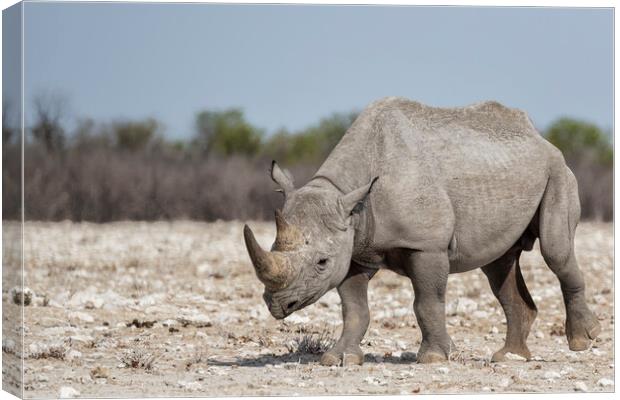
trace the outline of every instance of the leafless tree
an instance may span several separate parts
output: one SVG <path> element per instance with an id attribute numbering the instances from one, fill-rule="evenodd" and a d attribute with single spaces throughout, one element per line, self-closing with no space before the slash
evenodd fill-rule
<path id="1" fill-rule="evenodd" d="M 62 121 L 65 116 L 67 105 L 67 100 L 65 96 L 56 92 L 39 92 L 34 98 L 33 102 L 34 112 L 34 121 L 31 128 L 32 136 L 39 142 L 43 144 L 48 151 L 53 152 L 59 151 L 64 147 L 65 139 L 65 131 L 62 125 Z"/>

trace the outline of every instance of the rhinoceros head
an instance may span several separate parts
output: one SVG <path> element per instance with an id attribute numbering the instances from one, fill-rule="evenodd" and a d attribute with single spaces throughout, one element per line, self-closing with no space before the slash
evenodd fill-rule
<path id="1" fill-rule="evenodd" d="M 281 319 L 295 311 L 313 303 L 329 290 L 337 286 L 345 277 L 350 266 L 354 239 L 353 214 L 360 210 L 360 205 L 371 190 L 373 182 L 347 194 L 317 186 L 307 185 L 299 189 L 294 188 L 292 179 L 289 174 L 279 168 L 275 162 L 272 165 L 272 178 L 278 183 L 285 195 L 284 209 L 275 211 L 275 218 L 277 233 L 275 241 L 270 251 L 262 249 L 248 226 L 244 226 L 244 238 L 249 255 L 258 277 L 265 286 L 264 299 L 270 311 L 275 318 Z"/>

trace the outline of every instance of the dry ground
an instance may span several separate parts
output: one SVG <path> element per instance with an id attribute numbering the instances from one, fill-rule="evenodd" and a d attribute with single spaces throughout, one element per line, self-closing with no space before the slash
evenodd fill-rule
<path id="1" fill-rule="evenodd" d="M 390 272 L 382 270 L 371 283 L 369 292 L 372 320 L 362 346 L 367 354 L 364 366 L 324 367 L 318 364 L 318 355 L 298 351 L 295 341 L 305 335 L 315 339 L 322 332 L 337 337 L 341 324 L 339 299 L 334 290 L 317 303 L 279 322 L 271 317 L 261 299 L 262 289 L 252 270 L 242 242 L 242 223 L 157 222 L 147 223 L 124 222 L 110 224 L 28 223 L 25 232 L 26 284 L 34 293 L 31 305 L 25 307 L 25 396 L 32 397 L 84 396 L 89 397 L 370 394 L 517 392 L 613 391 L 614 360 L 613 355 L 613 233 L 611 224 L 582 223 L 577 231 L 576 252 L 586 278 L 588 299 L 604 330 L 591 349 L 581 353 L 569 352 L 563 330 L 564 309 L 557 280 L 544 264 L 537 250 L 522 256 L 523 273 L 540 312 L 528 342 L 535 360 L 489 363 L 490 355 L 502 345 L 506 327 L 502 312 L 480 270 L 450 277 L 448 292 L 448 330 L 460 351 L 448 363 L 421 366 L 413 361 L 421 337 L 412 312 L 413 297 L 410 282 Z M 14 323 L 21 310 L 11 300 L 11 282 L 5 271 L 3 290 L 4 314 L 3 360 L 5 369 L 17 363 L 22 351 Z M 275 235 L 272 223 L 252 223 L 259 241 L 267 247 Z M 17 369 L 8 369 L 4 382 L 9 385 Z"/>

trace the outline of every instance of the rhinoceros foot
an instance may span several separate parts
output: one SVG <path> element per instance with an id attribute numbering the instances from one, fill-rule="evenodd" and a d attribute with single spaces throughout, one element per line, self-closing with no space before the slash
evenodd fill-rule
<path id="1" fill-rule="evenodd" d="M 582 317 L 575 317 L 567 319 L 566 326 L 566 333 L 570 350 L 575 351 L 580 351 L 587 350 L 590 346 L 591 342 L 601 333 L 601 327 L 600 323 L 593 313 L 588 310 Z"/>
<path id="2" fill-rule="evenodd" d="M 351 365 L 362 365 L 364 361 L 364 354 L 358 346 L 357 348 L 351 348 L 343 350 L 337 349 L 333 349 L 323 354 L 320 360 L 320 364 L 326 366 L 331 366 L 335 365 L 337 366 L 344 365 L 342 366 Z"/>
<path id="3" fill-rule="evenodd" d="M 419 352 L 417 356 L 417 362 L 425 364 L 428 363 L 432 363 L 443 362 L 449 359 L 443 352 L 439 352 L 431 350 L 427 350 L 429 351 Z"/>
<path id="4" fill-rule="evenodd" d="M 504 347 L 493 354 L 492 359 L 491 357 L 491 362 L 501 362 L 509 360 L 519 360 L 519 357 L 522 357 L 524 360 L 530 360 L 532 357 L 529 350 L 526 346 L 524 347 L 518 347 L 520 348 L 512 347 Z M 518 356 L 518 357 L 507 357 L 508 354 L 512 354 Z"/>

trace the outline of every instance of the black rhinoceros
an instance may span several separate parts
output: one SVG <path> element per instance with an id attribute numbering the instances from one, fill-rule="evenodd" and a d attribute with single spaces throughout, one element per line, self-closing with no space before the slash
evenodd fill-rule
<path id="1" fill-rule="evenodd" d="M 322 364 L 363 363 L 363 354 L 359 346 L 369 324 L 367 297 L 368 282 L 379 269 L 386 268 L 411 278 L 415 296 L 413 307 L 423 337 L 416 359 L 422 363 L 446 360 L 454 345 L 445 327 L 445 294 L 448 274 L 482 268 L 506 315 L 507 331 L 505 346 L 493 355 L 493 361 L 503 360 L 507 351 L 530 359 L 526 340 L 537 311 L 520 271 L 519 260 L 521 252 L 530 250 L 538 237 L 544 260 L 559 279 L 566 308 L 566 333 L 570 350 L 585 350 L 600 331 L 600 324 L 586 304 L 583 277 L 574 255 L 574 233 L 581 214 L 576 179 L 565 163 L 562 154 L 537 132 L 524 112 L 507 108 L 496 102 L 486 102 L 462 108 L 434 108 L 402 98 L 386 98 L 370 104 L 358 117 L 311 180 L 296 190 L 289 174 L 272 163 L 271 177 L 284 191 L 285 201 L 282 211 L 276 211 L 277 236 L 271 251 L 261 249 L 247 224 L 244 230 L 245 242 L 257 275 L 265 286 L 264 298 L 272 315 L 279 319 L 316 301 L 330 289 L 337 287 L 342 303 L 344 326 L 340 339 L 321 359 Z"/>

